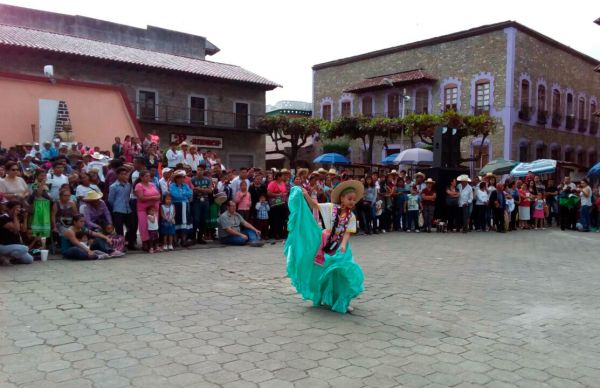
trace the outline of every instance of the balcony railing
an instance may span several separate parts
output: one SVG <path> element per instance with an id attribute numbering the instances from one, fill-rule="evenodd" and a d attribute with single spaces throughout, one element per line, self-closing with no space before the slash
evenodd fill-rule
<path id="1" fill-rule="evenodd" d="M 175 124 L 193 126 L 206 126 L 231 129 L 252 129 L 256 128 L 256 123 L 258 119 L 264 117 L 263 115 L 253 115 L 245 113 L 228 112 L 208 109 L 201 109 L 171 105 L 159 104 L 150 105 L 134 101 L 131 102 L 138 119 L 143 122 L 151 122 Z"/>
<path id="2" fill-rule="evenodd" d="M 560 127 L 562 123 L 562 115 L 559 113 L 558 112 L 554 112 L 552 115 L 552 126 L 555 127 Z"/>
<path id="3" fill-rule="evenodd" d="M 575 117 L 571 115 L 568 115 L 566 118 L 566 124 L 565 126 L 567 130 L 572 130 L 575 126 Z"/>
<path id="4" fill-rule="evenodd" d="M 489 115 L 490 111 L 490 105 L 483 105 L 479 106 L 476 106 L 474 109 L 474 114 L 477 115 Z"/>
<path id="5" fill-rule="evenodd" d="M 581 133 L 585 133 L 587 130 L 587 120 L 583 119 L 579 119 L 578 122 L 578 131 Z"/>
<path id="6" fill-rule="evenodd" d="M 531 118 L 531 111 L 530 107 L 526 104 L 522 104 L 521 107 L 521 108 L 518 114 L 519 119 L 523 121 L 529 121 Z"/>
<path id="7" fill-rule="evenodd" d="M 547 111 L 539 110 L 538 109 L 537 116 L 537 124 L 540 125 L 546 125 L 547 121 L 547 117 L 548 113 Z"/>
<path id="8" fill-rule="evenodd" d="M 599 121 L 598 119 L 594 119 L 591 121 L 590 130 L 590 134 L 595 135 L 598 133 L 599 125 Z"/>

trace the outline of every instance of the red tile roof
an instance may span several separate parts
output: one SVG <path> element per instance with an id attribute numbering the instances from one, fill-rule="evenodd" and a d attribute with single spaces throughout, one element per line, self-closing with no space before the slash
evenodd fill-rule
<path id="1" fill-rule="evenodd" d="M 416 69 L 392 74 L 378 76 L 365 79 L 350 86 L 343 90 L 343 92 L 352 93 L 359 93 L 379 89 L 388 88 L 392 86 L 399 86 L 417 82 L 430 81 L 434 81 L 437 79 L 429 73 L 420 69 Z"/>
<path id="2" fill-rule="evenodd" d="M 255 84 L 270 90 L 280 86 L 276 83 L 242 68 L 238 66 L 179 56 L 159 52 L 140 49 L 76 37 L 14 26 L 0 25 L 0 46 L 9 46 L 50 51 L 60 53 L 87 57 L 136 65 L 143 67 L 148 67 L 192 74 L 201 76 Z"/>

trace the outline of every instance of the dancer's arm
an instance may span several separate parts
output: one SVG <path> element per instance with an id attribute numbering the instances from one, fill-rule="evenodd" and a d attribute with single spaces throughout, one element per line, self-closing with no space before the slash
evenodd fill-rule
<path id="1" fill-rule="evenodd" d="M 347 244 L 351 234 L 351 232 L 347 231 L 344 234 L 339 250 L 343 253 L 345 253 Z"/>
<path id="2" fill-rule="evenodd" d="M 312 210 L 317 209 L 319 208 L 319 204 L 313 199 L 307 191 L 306 189 L 302 188 L 302 191 L 303 195 L 307 202 L 309 206 Z"/>

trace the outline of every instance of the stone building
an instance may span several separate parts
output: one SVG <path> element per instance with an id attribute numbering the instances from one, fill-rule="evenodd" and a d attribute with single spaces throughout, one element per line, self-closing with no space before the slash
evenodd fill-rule
<path id="1" fill-rule="evenodd" d="M 461 150 L 463 158 L 476 156 L 481 148 L 481 160 L 471 163 L 473 171 L 486 164 L 488 160 L 500 157 L 525 161 L 542 158 L 551 158 L 572 162 L 585 166 L 592 165 L 597 159 L 600 146 L 599 119 L 593 114 L 598 108 L 600 93 L 600 74 L 591 72 L 600 62 L 514 21 L 508 21 L 319 64 L 313 66 L 313 97 L 315 114 L 328 120 L 341 115 L 378 115 L 397 117 L 409 111 L 437 113 L 449 109 L 467 113 L 484 113 L 497 117 L 500 123 L 498 130 L 481 144 L 481 139 L 463 139 Z M 379 139 L 374 148 L 373 160 L 377 161 L 389 154 L 396 152 L 408 144 L 385 144 L 383 139 Z M 352 159 L 360 162 L 365 156 L 359 144 L 354 144 Z"/>
<path id="2" fill-rule="evenodd" d="M 53 65 L 55 81 L 76 81 L 115 86 L 123 90 L 141 128 L 141 135 L 154 131 L 159 135 L 163 146 L 172 140 L 186 140 L 206 149 L 213 148 L 228 167 L 236 168 L 245 165 L 265 166 L 265 136 L 255 129 L 255 120 L 265 114 L 265 93 L 280 85 L 238 66 L 210 61 L 205 58 L 215 54 L 220 50 L 206 38 L 151 26 L 142 29 L 80 16 L 66 15 L 0 4 L 0 72 L 27 75 L 41 75 L 45 65 Z M 120 134 L 118 127 L 104 136 L 111 138 Z M 72 120 L 71 124 L 75 134 L 78 123 Z"/>

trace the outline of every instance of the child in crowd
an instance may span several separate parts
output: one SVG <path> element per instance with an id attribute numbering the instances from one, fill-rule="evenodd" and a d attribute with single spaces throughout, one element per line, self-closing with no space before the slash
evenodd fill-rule
<path id="1" fill-rule="evenodd" d="M 538 229 L 545 229 L 545 210 L 544 212 L 546 201 L 543 196 L 543 192 L 537 192 L 537 196 L 534 202 L 534 207 L 533 218 L 535 222 L 535 227 Z"/>
<path id="2" fill-rule="evenodd" d="M 159 229 L 159 225 L 158 218 L 155 212 L 155 207 L 149 207 L 146 209 L 148 226 L 149 240 L 149 253 L 152 253 L 162 251 L 158 244 L 159 239 L 159 235 L 158 231 Z"/>
<path id="3" fill-rule="evenodd" d="M 417 187 L 413 185 L 405 203 L 405 209 L 407 212 L 408 219 L 407 222 L 407 232 L 419 232 L 418 226 L 419 212 L 422 208 L 421 199 L 417 191 Z"/>
<path id="4" fill-rule="evenodd" d="M 103 231 L 104 235 L 110 237 L 111 241 L 111 245 L 113 249 L 120 252 L 124 252 L 126 249 L 125 239 L 124 236 L 118 235 L 113 224 L 108 224 L 104 226 Z"/>
<path id="5" fill-rule="evenodd" d="M 31 229 L 33 237 L 37 238 L 39 237 L 46 238 L 50 237 L 51 229 L 51 199 L 48 192 L 48 187 L 46 184 L 46 175 L 42 173 L 37 173 L 36 180 L 32 185 L 32 193 L 29 199 L 32 208 Z"/>
<path id="6" fill-rule="evenodd" d="M 259 201 L 256 205 L 256 221 L 257 225 L 256 226 L 258 230 L 260 230 L 262 240 L 267 239 L 268 231 L 269 219 L 269 215 L 270 207 L 264 194 L 260 194 Z"/>
<path id="7" fill-rule="evenodd" d="M 176 233 L 175 226 L 175 209 L 171 199 L 171 195 L 167 192 L 164 197 L 163 202 L 160 207 L 160 231 L 163 238 L 163 250 L 173 250 L 173 243 L 174 237 Z"/>

